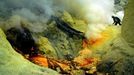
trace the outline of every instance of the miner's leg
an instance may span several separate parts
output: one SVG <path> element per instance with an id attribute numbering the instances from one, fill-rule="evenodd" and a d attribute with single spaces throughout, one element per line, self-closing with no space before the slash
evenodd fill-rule
<path id="1" fill-rule="evenodd" d="M 115 22 L 112 23 L 115 24 Z"/>
<path id="2" fill-rule="evenodd" d="M 121 25 L 120 21 L 119 24 L 120 25 Z"/>
<path id="3" fill-rule="evenodd" d="M 119 24 L 117 23 L 116 21 L 115 25 Z"/>

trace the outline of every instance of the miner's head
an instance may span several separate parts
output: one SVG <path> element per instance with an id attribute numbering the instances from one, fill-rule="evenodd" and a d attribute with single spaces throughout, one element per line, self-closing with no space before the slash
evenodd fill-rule
<path id="1" fill-rule="evenodd" d="M 114 16 L 111 17 L 114 18 Z"/>

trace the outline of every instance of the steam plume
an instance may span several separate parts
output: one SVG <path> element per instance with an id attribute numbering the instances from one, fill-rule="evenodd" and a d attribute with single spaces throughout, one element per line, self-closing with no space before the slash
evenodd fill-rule
<path id="1" fill-rule="evenodd" d="M 114 5 L 114 0 L 79 0 L 79 3 L 80 1 L 85 8 L 86 6 L 86 11 L 85 18 L 86 18 L 88 22 L 88 26 L 86 34 L 87 39 L 88 38 L 93 37 L 93 38 L 97 38 L 101 37 L 100 32 L 102 32 L 108 25 L 112 24 L 112 19 L 111 17 L 113 13 Z"/>
<path id="2" fill-rule="evenodd" d="M 114 0 L 37 0 L 39 1 L 35 0 L 1 0 L 0 5 L 0 13 L 1 19 L 2 17 L 1 23 L 3 23 L 3 20 L 9 20 L 7 21 L 6 21 L 6 25 L 9 29 L 11 26 L 20 25 L 21 22 L 25 23 L 29 25 L 29 29 L 30 29 L 34 32 L 41 32 L 47 27 L 46 23 L 50 16 L 55 14 L 56 12 L 60 10 L 61 11 L 66 10 L 74 16 L 78 18 L 86 19 L 88 23 L 88 25 L 86 35 L 87 38 L 94 37 L 102 37 L 98 34 L 106 28 L 106 26 L 112 23 L 111 15 L 113 14 Z M 17 22 L 16 20 L 17 18 Z M 3 28 L 5 28 L 4 26 Z M 15 20 L 12 20 L 13 19 Z"/>

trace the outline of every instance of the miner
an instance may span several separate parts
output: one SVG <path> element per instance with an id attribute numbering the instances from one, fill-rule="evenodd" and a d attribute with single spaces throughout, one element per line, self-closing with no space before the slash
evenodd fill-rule
<path id="1" fill-rule="evenodd" d="M 121 21 L 118 17 L 114 16 L 112 16 L 114 22 L 112 23 L 116 25 L 118 24 L 121 25 Z"/>

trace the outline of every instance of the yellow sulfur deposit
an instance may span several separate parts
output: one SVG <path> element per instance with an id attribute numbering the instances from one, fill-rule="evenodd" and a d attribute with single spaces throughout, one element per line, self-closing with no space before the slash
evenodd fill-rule
<path id="1" fill-rule="evenodd" d="M 55 50 L 52 46 L 48 39 L 45 37 L 40 36 L 37 42 L 38 46 L 39 46 L 39 50 L 45 53 L 46 56 L 48 56 L 52 57 L 57 58 L 56 55 L 57 57 Z"/>

